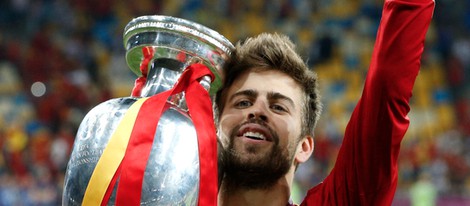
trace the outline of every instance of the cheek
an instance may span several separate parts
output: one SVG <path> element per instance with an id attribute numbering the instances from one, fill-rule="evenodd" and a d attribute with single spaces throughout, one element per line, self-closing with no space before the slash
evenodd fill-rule
<path id="1" fill-rule="evenodd" d="M 285 137 L 280 140 L 288 143 L 286 144 L 293 144 L 300 134 L 301 132 L 301 124 L 300 120 L 290 117 L 289 118 L 279 119 L 277 122 L 278 127 L 276 128 L 281 128 L 281 130 L 278 130 L 280 137 Z"/>
<path id="2" fill-rule="evenodd" d="M 219 120 L 219 124 L 218 129 L 219 135 L 218 135 L 221 140 L 222 144 L 225 146 L 229 143 L 230 139 L 230 133 L 234 127 L 241 123 L 240 114 L 224 112 L 221 116 Z"/>
<path id="3" fill-rule="evenodd" d="M 246 120 L 246 118 L 249 114 L 248 111 L 244 110 L 226 109 L 222 114 L 219 120 L 219 130 L 225 134 L 222 135 L 226 135 L 228 136 L 231 130 Z"/>

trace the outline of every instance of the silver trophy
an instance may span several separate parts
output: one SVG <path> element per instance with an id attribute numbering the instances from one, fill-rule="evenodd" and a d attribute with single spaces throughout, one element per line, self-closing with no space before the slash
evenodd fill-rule
<path id="1" fill-rule="evenodd" d="M 221 83 L 221 68 L 233 49 L 233 45 L 228 40 L 218 33 L 202 25 L 186 20 L 173 17 L 153 15 L 135 18 L 125 27 L 124 36 L 124 45 L 126 49 L 126 60 L 131 70 L 139 76 L 141 75 L 140 66 L 144 58 L 142 47 L 152 47 L 155 53 L 149 65 L 147 80 L 139 96 L 112 99 L 102 103 L 94 108 L 85 116 L 78 130 L 66 172 L 63 195 L 62 205 L 81 205 L 92 174 L 112 135 L 126 112 L 140 97 L 149 97 L 172 88 L 186 67 L 195 61 L 207 66 L 215 76 L 212 82 L 204 78 L 201 83 L 209 92 L 212 98 Z M 193 122 L 188 115 L 184 95 L 174 95 L 167 102 L 168 109 L 163 112 L 160 118 L 147 164 L 144 175 L 140 205 L 197 205 L 199 191 L 199 162 L 197 137 Z M 108 205 L 115 205 L 116 186 L 108 201 Z"/>

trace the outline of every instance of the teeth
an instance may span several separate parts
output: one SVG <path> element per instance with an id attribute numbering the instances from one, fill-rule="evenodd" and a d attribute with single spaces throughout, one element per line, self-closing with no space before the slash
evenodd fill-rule
<path id="1" fill-rule="evenodd" d="M 244 136 L 253 138 L 263 140 L 265 140 L 265 138 L 263 134 L 256 132 L 247 132 L 243 134 L 245 135 Z"/>

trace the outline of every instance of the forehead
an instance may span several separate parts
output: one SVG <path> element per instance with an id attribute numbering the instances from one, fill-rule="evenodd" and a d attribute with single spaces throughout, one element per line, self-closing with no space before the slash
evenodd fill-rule
<path id="1" fill-rule="evenodd" d="M 301 103 L 303 91 L 301 86 L 293 79 L 288 75 L 280 71 L 274 70 L 251 70 L 240 75 L 233 83 L 230 87 L 227 95 L 229 98 L 234 94 L 240 91 L 247 90 L 252 90 L 257 91 L 259 95 L 266 95 L 270 93 L 279 93 L 293 100 L 297 104 Z"/>

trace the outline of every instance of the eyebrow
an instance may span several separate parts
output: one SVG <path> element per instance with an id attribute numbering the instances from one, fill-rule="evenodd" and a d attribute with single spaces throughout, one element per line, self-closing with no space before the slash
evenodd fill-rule
<path id="1" fill-rule="evenodd" d="M 235 93 L 231 96 L 230 95 L 229 102 L 233 100 L 235 98 L 239 96 L 246 96 L 251 98 L 255 98 L 257 97 L 259 93 L 257 91 L 250 89 L 245 90 L 239 91 Z"/>
<path id="2" fill-rule="evenodd" d="M 295 107 L 294 101 L 290 98 L 280 93 L 276 92 L 269 92 L 268 95 L 268 99 L 271 100 L 282 100 L 287 101 L 290 105 L 291 103 L 291 105 L 294 109 Z"/>

